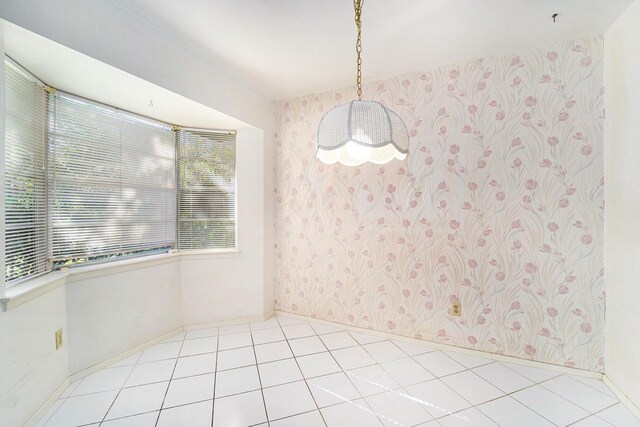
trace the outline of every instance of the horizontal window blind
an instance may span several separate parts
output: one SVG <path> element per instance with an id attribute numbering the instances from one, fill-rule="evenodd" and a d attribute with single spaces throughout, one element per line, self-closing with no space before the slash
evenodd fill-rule
<path id="1" fill-rule="evenodd" d="M 50 259 L 57 264 L 176 246 L 176 180 L 175 137 L 171 127 L 123 111 L 60 92 L 48 95 L 48 182 L 50 234 Z"/>
<path id="2" fill-rule="evenodd" d="M 45 97 L 43 89 L 26 74 L 5 59 L 5 140 L 5 260 L 6 282 L 9 287 L 20 279 L 45 272 L 47 267 L 46 211 L 45 136 Z"/>
<path id="3" fill-rule="evenodd" d="M 178 245 L 181 249 L 232 248 L 236 247 L 236 132 L 222 132 L 191 130 L 181 130 L 178 134 L 178 162 L 179 166 L 178 215 Z"/>

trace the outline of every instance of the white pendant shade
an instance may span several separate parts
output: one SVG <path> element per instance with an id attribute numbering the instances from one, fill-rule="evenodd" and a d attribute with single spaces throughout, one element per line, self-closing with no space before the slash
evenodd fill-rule
<path id="1" fill-rule="evenodd" d="M 375 101 L 354 100 L 349 103 L 340 105 L 328 111 L 321 119 L 318 130 L 318 145 L 317 158 L 324 163 L 328 164 L 339 163 L 350 166 L 355 166 L 368 162 L 379 164 L 386 163 L 394 159 L 404 160 L 408 151 L 409 138 L 406 126 L 397 114 Z"/>

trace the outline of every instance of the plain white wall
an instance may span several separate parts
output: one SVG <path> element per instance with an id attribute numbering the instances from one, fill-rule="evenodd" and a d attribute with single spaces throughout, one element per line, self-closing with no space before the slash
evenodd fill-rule
<path id="1" fill-rule="evenodd" d="M 640 299 L 640 26 L 640 0 L 636 0 L 605 34 L 605 89 L 606 93 L 605 152 L 606 207 L 605 216 L 605 232 L 606 310 L 606 358 L 605 374 L 640 408 L 640 317 L 637 312 Z"/>
<path id="2" fill-rule="evenodd" d="M 105 273 L 104 269 L 97 278 L 91 274 L 73 275 L 65 286 L 66 290 L 68 329 L 67 337 L 69 352 L 69 375 L 72 375 L 182 326 L 182 308 L 180 286 L 180 265 L 178 257 L 170 257 L 161 265 L 142 266 L 126 271 L 120 271 L 116 268 L 113 273 Z"/>

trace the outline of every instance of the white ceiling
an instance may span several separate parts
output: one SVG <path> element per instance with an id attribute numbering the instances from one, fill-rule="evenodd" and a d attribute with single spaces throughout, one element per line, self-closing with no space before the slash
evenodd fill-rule
<path id="1" fill-rule="evenodd" d="M 272 99 L 279 99 L 353 84 L 355 76 L 354 53 L 355 32 L 352 0 L 181 0 L 111 0 L 181 43 L 184 47 L 225 67 L 241 80 L 257 89 Z M 633 0 L 365 0 L 363 10 L 363 80 L 372 80 L 490 55 L 547 45 L 589 35 L 602 34 Z M 556 24 L 550 19 L 553 13 L 559 13 Z"/>
<path id="2" fill-rule="evenodd" d="M 0 26 L 4 32 L 6 53 L 13 59 L 45 83 L 55 88 L 162 121 L 187 127 L 226 129 L 241 129 L 249 125 L 201 104 L 66 47 L 5 21 Z"/>

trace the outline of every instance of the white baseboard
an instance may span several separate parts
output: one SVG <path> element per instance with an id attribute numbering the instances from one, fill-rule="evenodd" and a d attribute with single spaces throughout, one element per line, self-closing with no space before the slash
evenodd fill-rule
<path id="1" fill-rule="evenodd" d="M 603 381 L 611 390 L 621 402 L 623 404 L 629 409 L 636 418 L 640 419 L 640 408 L 622 392 L 614 382 L 612 382 L 610 378 L 605 374 L 603 378 Z"/>
<path id="2" fill-rule="evenodd" d="M 378 336 L 399 341 L 422 344 L 426 344 L 436 349 L 460 353 L 521 365 L 556 371 L 568 374 L 598 379 L 602 379 L 603 375 L 602 373 L 552 364 L 493 353 L 476 350 L 440 343 L 408 337 L 384 332 L 377 331 L 309 317 L 275 310 L 275 314 L 279 316 L 302 319 L 309 321 L 323 324 L 357 332 Z"/>
<path id="3" fill-rule="evenodd" d="M 47 400 L 30 419 L 26 422 L 25 427 L 32 427 L 36 425 L 40 420 L 49 410 L 58 399 L 70 384 L 69 377 L 62 382 L 62 383 Z"/>

